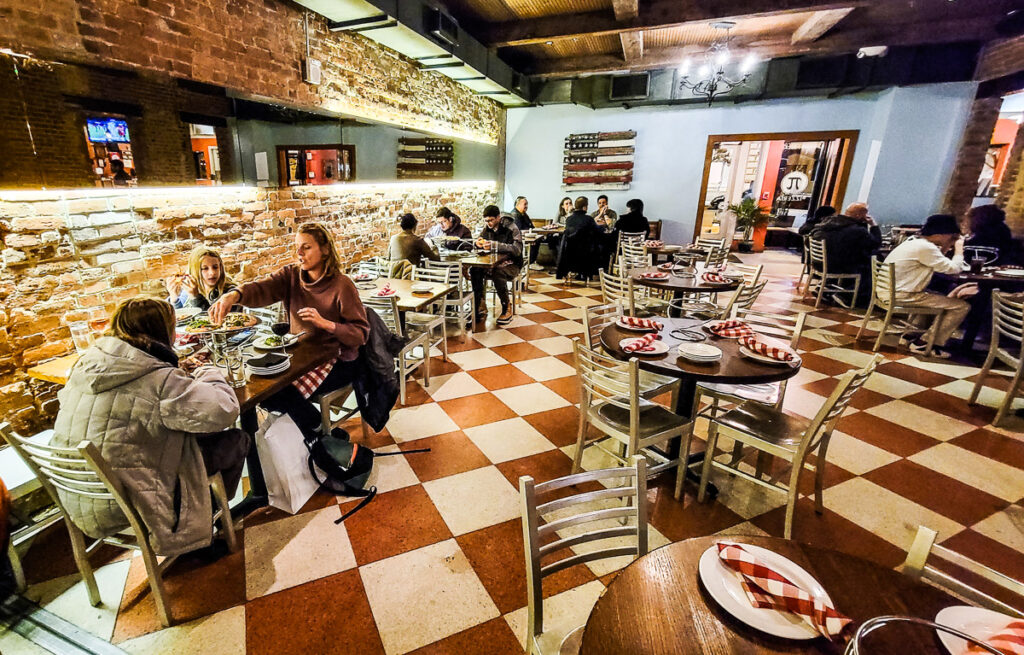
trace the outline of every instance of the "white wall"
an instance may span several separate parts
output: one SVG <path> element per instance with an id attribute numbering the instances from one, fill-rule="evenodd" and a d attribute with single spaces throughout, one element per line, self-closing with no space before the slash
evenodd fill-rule
<path id="1" fill-rule="evenodd" d="M 677 242 L 691 238 L 697 211 L 707 137 L 713 134 L 832 130 L 861 130 L 846 193 L 846 203 L 857 198 L 873 138 L 882 142 L 868 198 L 873 216 L 885 223 L 919 222 L 938 208 L 976 88 L 975 82 L 893 89 L 832 99 L 788 99 L 712 107 L 677 107 L 592 110 L 572 104 L 507 110 L 505 205 L 508 209 L 517 194 L 529 197 L 531 217 L 544 218 L 553 216 L 563 192 L 561 186 L 563 140 L 569 133 L 632 130 L 638 131 L 634 180 L 629 190 L 606 192 L 613 210 L 624 210 L 627 199 L 642 198 L 648 218 L 665 220 L 664 238 Z M 592 203 L 600 192 L 586 192 Z"/>

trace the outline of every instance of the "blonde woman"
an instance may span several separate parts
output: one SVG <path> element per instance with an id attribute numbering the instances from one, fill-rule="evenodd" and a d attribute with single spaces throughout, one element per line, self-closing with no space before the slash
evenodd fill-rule
<path id="1" fill-rule="evenodd" d="M 175 308 L 194 307 L 205 310 L 227 291 L 235 288 L 234 283 L 227 276 L 222 257 L 217 250 L 204 246 L 197 246 L 190 255 L 187 274 L 175 274 L 164 281 L 169 297 L 169 301 Z"/>
<path id="2" fill-rule="evenodd" d="M 318 223 L 306 223 L 297 228 L 294 242 L 296 263 L 287 265 L 265 279 L 247 283 L 227 292 L 210 307 L 209 314 L 213 323 L 220 323 L 235 303 L 251 307 L 260 307 L 281 301 L 288 311 L 291 333 L 306 332 L 309 338 L 322 342 L 324 348 L 336 353 L 336 357 L 325 365 L 317 368 L 262 403 L 266 409 L 288 414 L 304 434 L 311 435 L 318 432 L 321 420 L 319 411 L 308 398 L 342 387 L 353 379 L 353 363 L 370 332 L 364 306 L 352 281 L 341 272 L 340 260 L 332 238 L 326 227 Z"/>
<path id="3" fill-rule="evenodd" d="M 74 447 L 84 439 L 94 443 L 113 469 L 131 501 L 154 536 L 156 552 L 166 556 L 187 552 L 211 544 L 212 505 L 207 476 L 220 471 L 230 498 L 239 482 L 250 436 L 233 427 L 240 411 L 236 395 L 217 368 L 203 365 L 192 376 L 180 368 L 172 347 L 175 325 L 173 308 L 164 300 L 138 297 L 123 301 L 113 312 L 108 332 L 81 356 L 58 395 L 60 406 L 54 427 L 53 446 Z M 128 526 L 128 521 L 114 501 L 76 498 L 64 500 L 73 523 L 93 538 L 111 535 Z"/>

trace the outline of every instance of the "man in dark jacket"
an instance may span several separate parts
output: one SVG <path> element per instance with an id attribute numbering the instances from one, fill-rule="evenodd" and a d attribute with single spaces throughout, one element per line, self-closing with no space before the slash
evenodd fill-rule
<path id="1" fill-rule="evenodd" d="M 528 205 L 527 197 L 519 196 L 515 199 L 514 208 L 510 214 L 521 233 L 532 230 L 534 226 L 532 220 L 527 213 Z M 539 243 L 531 249 L 530 260 L 531 265 L 536 263 L 539 252 Z M 543 266 L 538 269 L 543 271 Z"/>
<path id="2" fill-rule="evenodd" d="M 618 218 L 614 225 L 614 231 L 619 232 L 636 233 L 643 232 L 646 238 L 649 233 L 650 227 L 649 220 L 643 215 L 644 205 L 641 199 L 630 199 L 626 204 L 629 211 Z"/>
<path id="3" fill-rule="evenodd" d="M 828 273 L 861 274 L 861 280 L 856 303 L 861 304 L 870 298 L 871 288 L 870 260 L 873 252 L 878 248 L 881 242 L 880 229 L 868 213 L 868 206 L 864 203 L 853 203 L 847 207 L 844 213 L 827 218 L 809 233 L 812 238 L 824 240 L 826 248 Z"/>
<path id="4" fill-rule="evenodd" d="M 471 268 L 471 278 L 477 322 L 486 320 L 486 312 L 484 300 L 484 284 L 486 279 L 492 280 L 497 294 L 502 304 L 502 311 L 496 321 L 498 325 L 508 325 L 513 319 L 507 283 L 517 277 L 523 265 L 523 242 L 521 232 L 510 215 L 502 216 L 498 206 L 490 205 L 485 208 L 483 215 L 486 224 L 476 241 L 477 248 L 498 255 L 499 262 L 492 268 L 475 266 Z"/>
<path id="5" fill-rule="evenodd" d="M 582 196 L 575 200 L 573 212 L 566 219 L 566 224 L 558 254 L 557 262 L 556 277 L 564 278 L 570 273 L 575 273 L 579 278 L 588 280 L 597 275 L 597 270 L 602 267 L 603 235 L 593 216 L 587 214 L 588 200 Z"/>

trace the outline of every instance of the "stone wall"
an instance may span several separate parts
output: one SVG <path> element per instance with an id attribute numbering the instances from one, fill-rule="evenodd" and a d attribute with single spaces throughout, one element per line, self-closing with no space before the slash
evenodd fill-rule
<path id="1" fill-rule="evenodd" d="M 497 204 L 500 192 L 495 182 L 454 182 L 328 186 L 275 189 L 248 187 L 60 191 L 56 192 L 0 191 L 0 236 L 3 240 L 0 297 L 0 417 L 28 431 L 44 425 L 56 412 L 55 386 L 28 378 L 25 371 L 33 365 L 73 350 L 67 324 L 108 314 L 119 301 L 138 294 L 165 296 L 162 277 L 184 269 L 189 251 L 201 242 L 222 249 L 230 276 L 244 282 L 269 273 L 290 261 L 294 226 L 310 220 L 324 221 L 332 228 L 341 257 L 351 263 L 383 251 L 396 217 L 409 210 L 421 218 L 422 229 L 440 205 L 447 205 L 472 226 L 486 204 Z"/>
<path id="2" fill-rule="evenodd" d="M 1006 220 L 1016 238 L 1024 238 L 1024 170 L 1024 122 L 1018 128 L 1014 143 L 1008 156 L 1008 161 L 1002 178 L 997 196 L 996 203 L 1006 211 Z"/>
<path id="3" fill-rule="evenodd" d="M 186 3 L 163 0 L 54 0 L 32 4 L 19 0 L 0 0 L 0 48 L 61 62 L 73 62 L 155 72 L 223 87 L 250 97 L 265 98 L 301 108 L 316 108 L 495 145 L 505 114 L 499 104 L 438 73 L 420 70 L 416 63 L 357 34 L 328 31 L 325 17 L 310 12 L 310 54 L 323 62 L 323 81 L 318 87 L 303 82 L 301 71 L 305 55 L 303 7 L 283 0 L 196 0 Z"/>
<path id="4" fill-rule="evenodd" d="M 975 99 L 959 145 L 952 175 L 947 187 L 943 203 L 943 212 L 955 215 L 962 220 L 971 204 L 977 192 L 978 182 L 1003 100 L 999 97 Z"/>

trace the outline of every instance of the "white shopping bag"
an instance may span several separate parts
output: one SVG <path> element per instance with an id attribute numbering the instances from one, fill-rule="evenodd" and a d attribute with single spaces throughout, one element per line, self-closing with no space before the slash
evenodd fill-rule
<path id="1" fill-rule="evenodd" d="M 256 445 L 268 492 L 270 506 L 294 514 L 304 505 L 320 486 L 310 472 L 308 461 L 309 453 L 304 443 L 302 434 L 289 416 L 280 414 L 270 413 L 266 419 L 262 422 L 256 435 Z"/>

